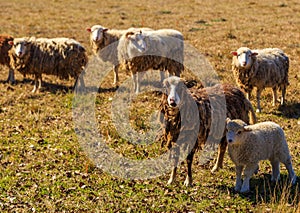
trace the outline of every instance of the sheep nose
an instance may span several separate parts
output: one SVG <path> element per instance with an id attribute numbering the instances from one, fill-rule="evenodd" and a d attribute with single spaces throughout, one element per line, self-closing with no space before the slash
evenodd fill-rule
<path id="1" fill-rule="evenodd" d="M 248 64 L 245 62 L 243 62 L 243 66 L 246 66 Z"/>
<path id="2" fill-rule="evenodd" d="M 228 142 L 231 143 L 232 141 L 232 139 L 228 139 Z"/>

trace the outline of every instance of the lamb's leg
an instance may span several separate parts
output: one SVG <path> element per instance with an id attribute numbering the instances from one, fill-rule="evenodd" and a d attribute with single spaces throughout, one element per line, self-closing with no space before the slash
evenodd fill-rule
<path id="1" fill-rule="evenodd" d="M 241 190 L 242 184 L 242 174 L 243 166 L 236 166 L 236 178 L 235 191 L 239 192 Z"/>
<path id="2" fill-rule="evenodd" d="M 250 191 L 250 180 L 253 174 L 257 168 L 257 164 L 253 164 L 255 165 L 247 165 L 245 168 L 244 173 L 245 177 L 241 188 L 240 192 L 243 193 Z"/>
<path id="3" fill-rule="evenodd" d="M 284 162 L 283 162 L 285 166 L 288 171 L 291 184 L 294 185 L 296 182 L 297 176 L 296 176 L 292 166 L 292 163 L 290 157 L 289 159 Z"/>
<path id="4" fill-rule="evenodd" d="M 176 174 L 177 168 L 175 165 L 172 169 L 172 171 L 169 179 L 167 183 L 169 185 L 171 185 L 174 181 L 176 177 Z"/>
<path id="5" fill-rule="evenodd" d="M 116 85 L 118 84 L 119 80 L 118 73 L 119 65 L 115 65 L 113 66 L 114 76 L 114 80 L 113 84 Z"/>
<path id="6" fill-rule="evenodd" d="M 261 112 L 260 99 L 262 90 L 257 88 L 257 92 L 256 96 L 257 102 L 257 107 L 256 112 L 259 113 Z"/>
<path id="7" fill-rule="evenodd" d="M 269 160 L 271 161 L 272 171 L 271 181 L 273 182 L 277 182 L 280 178 L 280 162 L 277 160 Z"/>
<path id="8" fill-rule="evenodd" d="M 186 178 L 184 182 L 184 185 L 188 187 L 188 186 L 192 186 L 192 165 L 194 153 L 194 150 L 193 150 L 188 154 L 187 159 L 188 172 Z"/>
<path id="9" fill-rule="evenodd" d="M 176 177 L 177 166 L 179 161 L 179 151 L 176 147 L 176 149 L 172 150 L 170 154 L 171 155 L 170 158 L 173 163 L 173 166 L 171 174 L 169 179 L 167 183 L 169 185 L 173 183 Z M 168 147 L 169 149 L 172 147 Z"/>
<path id="10" fill-rule="evenodd" d="M 273 99 L 272 106 L 275 106 L 276 105 L 277 97 L 277 87 L 273 87 L 272 89 L 273 93 Z"/>
<path id="11" fill-rule="evenodd" d="M 219 145 L 218 149 L 218 153 L 217 160 L 212 170 L 211 171 L 212 173 L 218 170 L 219 168 L 223 168 L 223 165 L 224 155 L 226 151 L 227 146 L 226 137 L 223 137 Z"/>

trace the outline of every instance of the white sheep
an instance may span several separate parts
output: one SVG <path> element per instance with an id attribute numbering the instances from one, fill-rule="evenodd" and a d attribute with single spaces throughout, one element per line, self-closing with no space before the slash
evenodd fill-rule
<path id="1" fill-rule="evenodd" d="M 228 149 L 229 155 L 236 167 L 236 181 L 235 190 L 242 193 L 250 191 L 249 181 L 258 166 L 259 161 L 269 159 L 272 166 L 272 181 L 278 181 L 280 177 L 280 162 L 283 163 L 288 171 L 290 180 L 293 185 L 296 181 L 296 176 L 292 166 L 291 157 L 284 132 L 280 126 L 273 122 L 265 122 L 248 125 L 243 121 L 238 119 L 232 120 L 227 117 L 226 124 L 227 133 L 226 135 L 228 143 Z M 241 178 L 243 168 L 245 177 L 243 183 Z"/>
<path id="2" fill-rule="evenodd" d="M 117 84 L 119 82 L 118 71 L 120 67 L 118 59 L 118 56 L 117 49 L 120 37 L 125 34 L 128 30 L 139 30 L 141 29 L 146 31 L 149 30 L 153 30 L 149 28 L 130 28 L 126 30 L 113 29 L 109 29 L 100 25 L 94 25 L 90 28 L 87 28 L 87 31 L 90 32 L 90 43 L 94 54 L 98 56 L 105 62 L 107 61 L 113 64 L 114 80 L 113 84 Z"/>
<path id="3" fill-rule="evenodd" d="M 30 74 L 34 75 L 35 79 L 34 89 L 31 92 L 35 92 L 41 88 L 42 80 L 42 74 L 55 75 L 62 79 L 69 79 L 70 76 L 77 80 L 87 63 L 88 59 L 85 49 L 81 44 L 73 39 L 65 38 L 50 38 L 52 39 L 44 38 L 26 37 L 24 38 L 18 38 L 10 42 L 13 46 L 9 52 L 10 60 L 10 64 L 13 69 L 18 71 L 24 75 Z M 83 78 L 80 78 L 81 86 L 84 86 Z"/>
<path id="4" fill-rule="evenodd" d="M 235 51 L 232 52 L 233 56 L 232 61 L 232 68 L 234 76 L 239 87 L 247 94 L 248 100 L 252 91 L 255 86 L 257 90 L 256 96 L 257 100 L 257 112 L 261 112 L 260 99 L 261 93 L 263 89 L 268 87 L 272 88 L 273 92 L 273 105 L 274 107 L 277 100 L 277 89 L 280 89 L 282 93 L 281 100 L 281 105 L 284 105 L 285 99 L 286 89 L 289 83 L 288 81 L 289 59 L 287 55 L 281 50 L 277 48 L 269 48 L 257 50 L 252 50 L 246 47 L 242 47 Z"/>
<path id="5" fill-rule="evenodd" d="M 0 64 L 5 66 L 9 68 L 9 72 L 8 76 L 7 81 L 8 82 L 12 84 L 15 83 L 14 70 L 11 68 L 10 63 L 10 58 L 8 54 L 8 52 L 11 48 L 12 47 L 11 44 L 8 43 L 11 41 L 13 41 L 14 38 L 13 37 L 9 35 L 1 34 L 0 37 Z"/>
<path id="6" fill-rule="evenodd" d="M 168 71 L 172 75 L 180 76 L 184 69 L 183 62 L 184 52 L 184 48 L 183 35 L 179 31 L 171 29 L 160 29 L 162 30 L 148 31 L 132 31 L 128 30 L 128 32 L 120 38 L 118 49 L 118 58 L 120 64 L 124 63 L 133 76 L 134 89 L 137 94 L 139 91 L 139 86 L 138 73 L 152 69 L 163 71 Z"/>
<path id="7" fill-rule="evenodd" d="M 166 91 L 162 96 L 160 110 L 164 116 L 163 117 L 164 122 L 162 140 L 163 145 L 176 151 L 172 158 L 175 162 L 175 166 L 172 171 L 168 184 L 170 184 L 174 181 L 176 174 L 176 168 L 178 161 L 178 150 L 177 152 L 178 143 L 182 143 L 189 147 L 188 141 L 195 135 L 196 144 L 191 149 L 187 157 L 188 171 L 184 185 L 188 186 L 192 184 L 192 163 L 194 154 L 198 148 L 205 150 L 205 145 L 208 141 L 211 144 L 219 143 L 219 149 L 216 163 L 211 172 L 215 172 L 218 168 L 222 168 L 224 155 L 227 147 L 225 132 L 225 123 L 226 117 L 243 119 L 246 123 L 256 123 L 256 118 L 255 113 L 249 100 L 246 99 L 242 91 L 237 88 L 230 85 L 216 85 L 212 87 L 200 88 L 191 88 L 187 89 L 182 79 L 176 76 L 172 76 L 165 79 L 163 83 Z M 193 114 L 191 106 L 196 105 L 198 108 Z M 197 116 L 199 116 L 199 120 L 196 120 Z M 188 133 L 184 134 L 185 130 Z"/>

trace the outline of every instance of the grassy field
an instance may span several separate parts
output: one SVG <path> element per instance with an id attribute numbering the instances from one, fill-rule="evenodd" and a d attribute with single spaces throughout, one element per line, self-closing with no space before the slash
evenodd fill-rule
<path id="1" fill-rule="evenodd" d="M 276 185 L 270 183 L 271 165 L 267 162 L 263 162 L 260 167 L 260 172 L 251 179 L 251 194 L 239 194 L 234 192 L 235 177 L 234 166 L 226 153 L 224 168 L 214 174 L 209 173 L 213 162 L 204 168 L 198 164 L 197 156 L 193 165 L 194 175 L 194 186 L 189 188 L 183 186 L 186 170 L 185 163 L 180 166 L 177 182 L 170 186 L 166 185 L 170 173 L 148 180 L 138 180 L 124 179 L 106 172 L 96 166 L 82 149 L 75 133 L 72 115 L 73 93 L 71 87 L 75 81 L 62 81 L 52 76 L 43 76 L 44 86 L 41 92 L 36 94 L 29 93 L 33 87 L 32 76 L 27 76 L 25 80 L 20 73 L 16 73 L 17 85 L 10 85 L 5 82 L 9 70 L 5 67 L 0 67 L 0 163 L 0 212 L 7 212 L 300 212 L 299 203 L 299 179 L 296 186 L 289 188 L 286 183 L 287 173 L 285 168 L 281 167 L 282 180 Z M 283 107 L 271 107 L 271 89 L 266 89 L 262 96 L 262 113 L 257 116 L 259 121 L 271 120 L 280 124 L 285 131 L 293 159 L 293 164 L 297 175 L 300 176 L 300 59 L 300 2 L 296 0 L 237 1 L 221 0 L 148 1 L 144 0 L 121 1 L 71 0 L 67 1 L 23 0 L 0 1 L 0 33 L 7 33 L 17 37 L 29 36 L 44 37 L 71 37 L 81 42 L 92 56 L 89 41 L 89 35 L 85 29 L 95 24 L 99 24 L 112 28 L 123 29 L 131 27 L 173 28 L 182 32 L 187 43 L 195 47 L 210 63 L 217 73 L 222 82 L 235 84 L 231 71 L 231 57 L 230 52 L 242 46 L 253 48 L 276 47 L 283 49 L 290 58 L 289 86 L 287 93 L 287 104 Z M 111 102 L 115 94 L 112 71 L 101 84 L 95 101 L 97 122 L 99 130 L 112 150 L 121 155 L 133 159 L 144 159 L 155 158 L 164 152 L 157 143 L 147 145 L 136 145 L 121 138 L 113 125 L 111 117 Z M 149 126 L 149 115 L 158 108 L 160 97 L 157 93 L 141 93 L 130 105 L 130 124 L 136 130 L 142 132 L 147 131 Z M 122 82 L 131 77 L 122 71 L 120 77 Z"/>

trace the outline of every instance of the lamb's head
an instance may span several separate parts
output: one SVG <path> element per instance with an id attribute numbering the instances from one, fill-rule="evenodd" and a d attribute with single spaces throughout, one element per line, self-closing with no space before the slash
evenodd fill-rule
<path id="1" fill-rule="evenodd" d="M 15 38 L 14 40 L 9 42 L 9 43 L 12 47 L 12 50 L 17 57 L 22 58 L 25 54 L 25 53 L 29 51 L 28 42 L 29 41 L 25 38 Z"/>
<path id="2" fill-rule="evenodd" d="M 237 60 L 235 60 L 235 66 L 241 69 L 249 69 L 251 66 L 253 62 L 253 60 L 258 53 L 254 52 L 252 52 L 252 50 L 246 47 L 242 47 L 235 51 L 231 52 L 234 58 L 235 56 Z"/>
<path id="3" fill-rule="evenodd" d="M 91 40 L 95 42 L 99 42 L 100 41 L 104 38 L 104 34 L 108 29 L 100 25 L 95 25 L 90 28 L 87 28 L 87 31 L 91 33 Z"/>
<path id="4" fill-rule="evenodd" d="M 167 100 L 169 106 L 172 107 L 177 107 L 181 102 L 183 98 L 182 95 L 184 95 L 184 91 L 186 90 L 186 87 L 182 79 L 176 76 L 172 76 L 168 78 L 167 78 L 163 81 L 163 85 L 166 90 Z"/>
<path id="5" fill-rule="evenodd" d="M 125 35 L 126 40 L 128 45 L 127 44 L 127 49 L 130 56 L 133 57 L 143 54 L 147 49 L 146 37 L 148 37 L 140 30 L 136 31 L 128 31 Z"/>
<path id="6" fill-rule="evenodd" d="M 227 141 L 229 145 L 236 144 L 240 143 L 242 140 L 240 140 L 243 135 L 243 133 L 247 131 L 251 131 L 251 129 L 247 127 L 247 124 L 243 121 L 239 119 L 236 119 L 232 120 L 229 118 L 227 118 L 226 121 L 226 128 L 227 132 L 226 135 Z"/>

